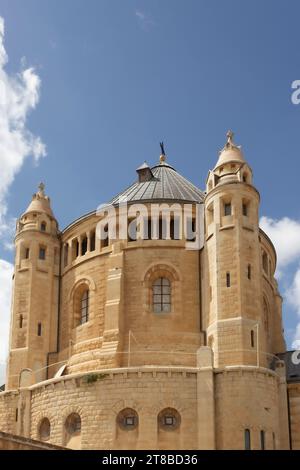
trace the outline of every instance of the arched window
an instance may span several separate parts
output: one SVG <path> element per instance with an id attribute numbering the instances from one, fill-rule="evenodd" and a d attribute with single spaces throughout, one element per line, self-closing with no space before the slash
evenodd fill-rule
<path id="1" fill-rule="evenodd" d="M 72 436 L 81 432 L 81 419 L 78 413 L 71 413 L 67 418 L 65 422 L 65 429 L 70 436 Z"/>
<path id="2" fill-rule="evenodd" d="M 74 412 L 69 415 L 66 419 L 64 425 L 64 434 L 63 443 L 68 447 L 74 449 L 80 449 L 81 445 L 81 418 L 79 414 Z"/>
<path id="3" fill-rule="evenodd" d="M 119 412 L 117 416 L 117 423 L 119 427 L 123 430 L 127 431 L 131 431 L 137 428 L 138 426 L 138 415 L 136 411 L 130 408 L 126 408 Z"/>
<path id="4" fill-rule="evenodd" d="M 153 284 L 153 311 L 156 313 L 167 313 L 171 311 L 171 287 L 169 279 L 161 277 L 155 280 Z"/>
<path id="5" fill-rule="evenodd" d="M 158 418 L 158 427 L 163 430 L 168 431 L 173 431 L 179 428 L 181 423 L 181 417 L 177 410 L 176 410 L 172 408 L 166 408 L 159 413 Z"/>
<path id="6" fill-rule="evenodd" d="M 50 428 L 51 430 L 50 422 L 48 418 L 43 418 L 39 426 L 38 435 L 39 433 L 39 439 L 43 441 L 47 441 L 50 437 Z"/>
<path id="7" fill-rule="evenodd" d="M 244 432 L 244 438 L 245 450 L 251 450 L 251 436 L 250 431 L 249 429 L 245 429 Z"/>
<path id="8" fill-rule="evenodd" d="M 41 231 L 45 232 L 46 230 L 46 226 L 47 228 L 46 222 L 42 222 L 41 225 Z"/>
<path id="9" fill-rule="evenodd" d="M 80 323 L 83 324 L 87 322 L 88 322 L 89 310 L 89 290 L 85 290 L 81 298 L 81 304 L 80 308 L 81 312 L 80 319 Z"/>

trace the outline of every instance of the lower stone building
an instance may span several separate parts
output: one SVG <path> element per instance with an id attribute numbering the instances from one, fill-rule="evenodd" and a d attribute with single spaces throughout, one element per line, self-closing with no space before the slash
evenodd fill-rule
<path id="1" fill-rule="evenodd" d="M 259 227 L 258 220 L 260 196 L 253 184 L 251 169 L 229 131 L 226 143 L 213 170 L 208 173 L 205 193 L 180 175 L 166 160 L 163 147 L 159 163 L 151 168 L 146 162 L 137 169 L 137 181 L 107 204 L 79 218 L 60 232 L 42 184 L 17 224 L 15 243 L 16 249 L 9 354 L 5 390 L 0 393 L 0 429 L 4 432 L 64 447 L 81 449 L 300 449 L 300 388 L 299 353 L 286 351 L 281 318 L 281 298 L 274 275 L 276 267 L 276 252 L 269 238 Z"/>

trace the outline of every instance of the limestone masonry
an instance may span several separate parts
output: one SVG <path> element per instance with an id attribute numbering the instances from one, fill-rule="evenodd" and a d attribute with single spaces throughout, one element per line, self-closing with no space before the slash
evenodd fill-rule
<path id="1" fill-rule="evenodd" d="M 151 168 L 145 163 L 137 169 L 137 181 L 111 201 L 110 207 L 84 215 L 60 232 L 42 183 L 26 211 L 17 222 L 15 242 L 16 248 L 10 335 L 10 346 L 5 389 L 0 395 L 0 431 L 13 436 L 19 447 L 26 444 L 16 436 L 55 446 L 82 449 L 300 449 L 300 373 L 292 363 L 292 353 L 286 351 L 282 325 L 281 308 L 282 301 L 275 278 L 276 254 L 271 241 L 259 227 L 259 194 L 252 181 L 252 172 L 230 131 L 215 167 L 208 175 L 205 193 L 185 179 L 167 162 L 163 147 L 159 163 Z M 155 206 L 159 210 L 156 219 L 144 215 Z M 167 219 L 163 215 L 162 204 L 170 210 Z M 126 237 L 120 235 L 125 226 Z"/>

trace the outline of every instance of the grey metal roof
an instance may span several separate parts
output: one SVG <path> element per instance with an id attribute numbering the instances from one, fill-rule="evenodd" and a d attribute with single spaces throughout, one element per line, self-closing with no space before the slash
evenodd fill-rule
<path id="1" fill-rule="evenodd" d="M 147 181 L 141 182 L 137 181 L 113 198 L 110 202 L 110 204 L 119 204 L 119 198 L 126 198 L 128 202 L 139 201 L 167 200 L 178 201 L 202 203 L 204 199 L 204 193 L 189 181 L 181 175 L 171 166 L 164 162 L 151 168 L 154 177 Z"/>

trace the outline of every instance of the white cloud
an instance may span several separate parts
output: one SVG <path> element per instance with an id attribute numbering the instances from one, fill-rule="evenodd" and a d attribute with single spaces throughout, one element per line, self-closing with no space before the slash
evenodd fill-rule
<path id="1" fill-rule="evenodd" d="M 155 26 L 155 22 L 153 20 L 149 15 L 144 12 L 140 10 L 135 10 L 135 16 L 137 17 L 139 25 L 143 30 L 148 31 L 153 26 Z"/>
<path id="2" fill-rule="evenodd" d="M 45 146 L 40 138 L 33 135 L 26 127 L 26 122 L 28 115 L 36 106 L 39 100 L 40 88 L 40 79 L 33 68 L 25 68 L 26 61 L 22 59 L 20 72 L 13 75 L 7 73 L 5 69 L 8 59 L 4 46 L 4 20 L 0 16 L 0 167 L 1 171 L 0 184 L 0 240 L 5 249 L 11 249 L 11 236 L 14 229 L 15 219 L 8 216 L 8 212 L 6 198 L 10 187 L 17 173 L 21 168 L 26 158 L 32 155 L 36 161 L 47 154 Z M 13 266 L 5 260 L 0 260 L 0 383 L 3 379 L 4 363 L 7 355 L 10 308 L 10 294 Z"/>
<path id="3" fill-rule="evenodd" d="M 287 301 L 294 307 L 300 318 L 300 267 L 295 273 L 292 285 L 286 291 L 286 295 Z M 300 349 L 300 320 L 297 326 L 295 333 L 294 332 L 292 347 L 295 348 Z"/>
<path id="4" fill-rule="evenodd" d="M 285 217 L 279 220 L 275 220 L 267 217 L 261 217 L 260 222 L 261 227 L 271 239 L 277 252 L 278 262 L 278 268 L 279 270 L 283 269 L 292 262 L 300 260 L 300 221 L 298 221 Z"/>
<path id="5" fill-rule="evenodd" d="M 300 350 L 300 323 L 298 323 L 294 337 L 294 340 L 292 344 L 292 348 L 299 350 Z"/>
<path id="6" fill-rule="evenodd" d="M 290 304 L 300 317 L 300 221 L 294 220 L 287 217 L 277 220 L 263 216 L 260 220 L 260 226 L 265 231 L 272 241 L 275 247 L 277 254 L 277 277 L 279 277 L 283 282 L 292 269 L 293 280 L 291 286 L 285 290 L 284 295 L 286 301 Z M 294 333 L 292 347 L 300 347 L 300 319 L 299 322 Z"/>
<path id="7" fill-rule="evenodd" d="M 0 16 L 0 166 L 1 170 L 0 189 L 0 233 L 5 232 L 8 222 L 4 219 L 7 213 L 6 198 L 9 187 L 12 183 L 16 174 L 22 166 L 26 158 L 32 154 L 37 161 L 40 157 L 45 156 L 46 152 L 45 146 L 39 137 L 35 137 L 26 127 L 26 120 L 30 111 L 35 108 L 39 100 L 40 84 L 40 79 L 33 68 L 22 69 L 18 74 L 10 75 L 6 72 L 5 67 L 8 60 L 8 57 L 4 47 L 4 20 Z"/>
<path id="8" fill-rule="evenodd" d="M 12 277 L 13 271 L 13 265 L 6 261 L 0 259 L 0 287 L 1 285 L 0 294 L 0 385 L 4 384 L 5 363 L 8 350 L 9 328 L 10 313 L 11 297 Z"/>

